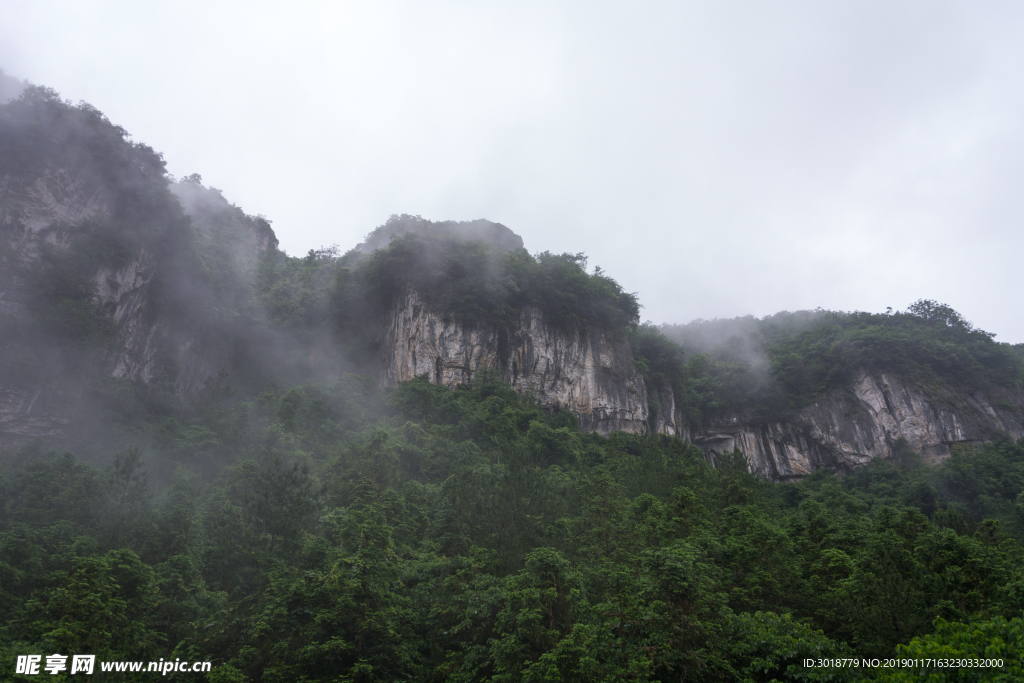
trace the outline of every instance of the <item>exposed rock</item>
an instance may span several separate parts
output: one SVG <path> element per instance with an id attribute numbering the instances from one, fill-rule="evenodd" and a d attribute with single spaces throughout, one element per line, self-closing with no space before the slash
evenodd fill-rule
<path id="1" fill-rule="evenodd" d="M 110 208 L 101 195 L 64 170 L 57 169 L 29 181 L 5 177 L 0 180 L 0 251 L 3 257 L 0 269 L 0 313 L 5 316 L 3 323 L 7 328 L 0 351 L 0 443 L 23 441 L 35 437 L 60 438 L 81 404 L 81 385 L 65 381 L 72 369 L 58 350 L 46 345 L 26 346 L 15 331 L 25 326 L 32 313 L 26 277 L 46 249 L 58 251 L 66 250 L 83 226 L 110 217 Z"/>
<path id="2" fill-rule="evenodd" d="M 693 441 L 712 459 L 737 447 L 747 458 L 751 469 L 777 481 L 799 477 L 821 468 L 848 471 L 873 459 L 891 457 L 895 442 L 901 437 L 928 462 L 937 462 L 949 456 L 953 445 L 990 440 L 999 431 L 1017 438 L 1024 436 L 1024 428 L 1017 412 L 1010 410 L 996 410 L 983 392 L 965 393 L 943 386 L 930 387 L 927 394 L 923 388 L 890 375 L 862 372 L 848 392 L 833 392 L 782 422 L 756 422 L 737 418 L 711 426 L 694 435 Z M 1018 412 L 1024 405 L 1024 397 L 1016 396 Z"/>
<path id="3" fill-rule="evenodd" d="M 990 440 L 998 431 L 1024 437 L 1024 428 L 1013 410 L 997 410 L 981 391 L 969 395 L 941 385 L 925 388 L 886 374 L 861 373 L 848 391 L 835 391 L 784 419 L 765 421 L 735 416 L 691 433 L 686 416 L 669 388 L 649 389 L 644 386 L 625 340 L 614 340 L 599 332 L 588 335 L 568 335 L 546 326 L 539 311 L 529 307 L 521 313 L 518 327 L 506 336 L 493 329 L 469 328 L 432 312 L 411 289 L 393 309 L 383 336 L 382 384 L 391 387 L 425 373 L 433 383 L 454 387 L 467 383 L 474 373 L 491 368 L 520 392 L 532 392 L 548 409 L 566 408 L 579 416 L 581 427 L 604 434 L 618 430 L 676 436 L 699 446 L 711 461 L 737 448 L 748 460 L 750 469 L 776 481 L 801 477 L 820 469 L 849 471 L 876 458 L 891 458 L 895 442 L 902 437 L 930 463 L 948 457 L 952 445 Z M 1024 397 L 1017 397 L 1017 412 L 1024 408 Z"/>
<path id="4" fill-rule="evenodd" d="M 190 396 L 225 363 L 214 312 L 179 290 L 167 254 L 158 258 L 140 246 L 115 268 L 99 265 L 92 279 L 95 304 L 100 305 L 116 324 L 117 343 L 110 356 L 102 361 L 100 371 L 116 377 L 149 382 L 158 374 L 172 381 L 176 395 Z M 63 255 L 114 214 L 111 197 L 64 170 L 58 168 L 36 179 L 0 178 L 0 251 L 4 267 L 0 269 L 0 314 L 7 315 L 7 326 L 30 329 L 34 312 L 30 306 L 33 284 L 25 277 L 42 266 L 45 251 Z M 96 367 L 83 368 L 80 357 L 61 348 L 61 340 L 21 339 L 5 335 L 0 341 L 0 445 L 24 442 L 32 438 L 63 439 L 82 411 L 86 372 L 96 372 Z M 266 222 L 242 223 L 231 237 L 240 262 L 244 259 L 250 279 L 260 250 L 277 243 Z M 163 268 L 163 292 L 155 291 Z M 197 239 L 203 239 L 202 226 L 196 226 Z M 192 195 L 203 190 L 190 188 Z"/>
<path id="5" fill-rule="evenodd" d="M 19 443 L 38 437 L 54 440 L 63 439 L 67 428 L 78 411 L 81 401 L 81 387 L 59 382 L 60 376 L 47 378 L 48 381 L 32 386 L 6 381 L 0 389 L 0 446 Z"/>
<path id="6" fill-rule="evenodd" d="M 411 288 L 393 309 L 384 332 L 382 346 L 384 355 L 381 381 L 387 387 L 426 373 L 431 382 L 453 387 L 467 383 L 473 375 L 485 369 L 495 370 L 519 392 L 531 392 L 547 409 L 567 409 L 579 417 L 581 428 L 606 435 L 615 430 L 637 433 L 647 432 L 647 396 L 643 380 L 636 368 L 628 343 L 623 339 L 615 339 L 598 330 L 585 334 L 568 334 L 547 326 L 539 310 L 529 306 L 521 312 L 517 329 L 506 335 L 494 329 L 470 328 L 446 319 L 427 308 Z"/>
<path id="7" fill-rule="evenodd" d="M 648 393 L 652 400 L 651 411 L 651 431 L 656 434 L 679 437 L 686 441 L 691 441 L 690 428 L 681 406 L 676 403 L 674 393 L 670 386 L 662 389 L 648 389 Z M 657 407 L 653 404 L 657 400 Z"/>

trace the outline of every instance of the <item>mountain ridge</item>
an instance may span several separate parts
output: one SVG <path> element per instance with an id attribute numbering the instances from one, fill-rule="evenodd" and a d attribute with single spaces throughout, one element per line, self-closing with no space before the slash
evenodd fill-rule
<path id="1" fill-rule="evenodd" d="M 5 270 L 0 305 L 9 321 L 0 411 L 0 432 L 12 443 L 35 437 L 63 439 L 82 414 L 99 420 L 87 395 L 99 376 L 143 383 L 185 409 L 206 384 L 226 370 L 247 395 L 269 382 L 296 383 L 367 371 L 388 388 L 425 372 L 431 381 L 455 388 L 488 368 L 553 411 L 570 409 L 585 429 L 668 435 L 699 445 L 712 462 L 737 448 L 763 476 L 781 480 L 825 468 L 846 471 L 873 458 L 890 456 L 901 437 L 932 460 L 948 457 L 954 444 L 988 441 L 1002 433 L 1024 437 L 1023 363 L 947 307 L 929 301 L 891 317 L 821 311 L 656 328 L 639 324 L 639 303 L 603 272 L 587 273 L 584 254 L 529 254 L 511 229 L 485 220 L 434 223 L 415 216 L 394 216 L 343 256 L 331 248 L 295 258 L 280 252 L 270 222 L 247 214 L 193 176 L 172 183 L 161 158 L 87 105 L 71 106 L 46 89 L 30 88 L 5 108 L 0 212 Z M 701 352 L 685 354 L 672 337 Z M 823 400 L 833 408 L 814 410 Z"/>

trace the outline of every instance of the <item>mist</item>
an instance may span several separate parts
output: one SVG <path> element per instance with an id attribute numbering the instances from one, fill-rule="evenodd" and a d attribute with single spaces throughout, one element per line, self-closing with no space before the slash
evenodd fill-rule
<path id="1" fill-rule="evenodd" d="M 10 76 L 0 70 L 0 104 L 3 104 L 17 97 L 23 90 L 25 86 L 24 82 Z"/>

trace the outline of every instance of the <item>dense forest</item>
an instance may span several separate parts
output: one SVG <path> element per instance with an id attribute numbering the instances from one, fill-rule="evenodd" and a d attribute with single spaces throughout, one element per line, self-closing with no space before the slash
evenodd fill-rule
<path id="1" fill-rule="evenodd" d="M 938 467 L 927 467 L 907 448 L 892 462 L 877 462 L 843 478 L 823 472 L 793 484 L 772 484 L 749 473 L 741 456 L 710 468 L 699 450 L 673 438 L 579 433 L 572 414 L 551 414 L 488 376 L 456 392 L 420 379 L 384 394 L 362 376 L 347 376 L 330 385 L 270 389 L 250 400 L 233 402 L 230 386 L 215 386 L 173 431 L 162 422 L 152 448 L 127 447 L 104 469 L 34 443 L 4 454 L 0 527 L 4 661 L 26 652 L 90 652 L 103 659 L 215 661 L 210 681 L 445 680 L 889 680 L 886 670 L 803 668 L 805 657 L 1002 657 L 1006 675 L 1021 676 L 1024 592 L 1024 446 L 1007 441 L 961 451 Z M 223 465 L 216 477 L 199 477 L 200 460 Z M 153 471 L 166 479 L 154 487 Z"/>
<path id="2" fill-rule="evenodd" d="M 21 654 L 95 654 L 100 661 L 211 661 L 209 674 L 170 672 L 169 680 L 250 681 L 696 681 L 1021 680 L 1024 670 L 1024 442 L 996 431 L 933 466 L 900 440 L 891 457 L 842 474 L 823 470 L 796 481 L 774 483 L 752 472 L 740 451 L 714 458 L 678 437 L 616 432 L 607 438 L 581 430 L 575 414 L 547 408 L 486 371 L 454 390 L 421 378 L 383 390 L 372 372 L 380 318 L 409 286 L 444 318 L 508 331 L 529 307 L 567 335 L 602 333 L 627 341 L 648 389 L 671 387 L 693 428 L 735 415 L 782 416 L 846 384 L 863 369 L 908 377 L 924 386 L 984 391 L 1013 411 L 1012 392 L 1024 390 L 1024 347 L 1000 344 L 949 307 L 927 299 L 887 314 L 809 311 L 672 326 L 641 325 L 638 299 L 579 254 L 530 254 L 510 229 L 487 221 L 438 223 L 397 215 L 347 253 L 329 246 L 296 258 L 279 250 L 269 220 L 248 215 L 195 176 L 169 179 L 161 157 L 87 105 L 71 105 L 44 88 L 30 88 L 0 110 L 0 382 L 5 389 L 62 382 L 85 398 L 66 435 L 0 444 L 0 677 L 34 681 L 12 668 Z M 152 273 L 142 320 L 166 320 L 164 338 L 206 350 L 213 370 L 195 390 L 183 391 L 181 362 L 160 353 L 137 376 L 113 372 L 125 336 L 116 323 L 123 304 L 103 304 L 96 276 L 134 263 Z M 113 208 L 80 225 L 51 224 L 37 254 L 20 250 L 14 231 L 27 194 L 39 176 Z M 957 669 L 935 665 L 807 667 L 805 659 L 1000 659 L 999 667 Z M 95 671 L 96 680 L 150 680 L 153 674 Z"/>

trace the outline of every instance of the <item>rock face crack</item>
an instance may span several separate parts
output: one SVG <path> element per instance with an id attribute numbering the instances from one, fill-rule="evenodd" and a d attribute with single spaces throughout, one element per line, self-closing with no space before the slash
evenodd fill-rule
<path id="1" fill-rule="evenodd" d="M 988 441 L 995 432 L 1006 432 L 1017 438 L 1024 436 L 1024 427 L 1018 414 L 985 410 L 990 401 L 982 392 L 966 394 L 947 387 L 926 394 L 922 388 L 892 375 L 861 372 L 853 384 L 856 405 L 851 406 L 848 392 L 834 392 L 788 417 L 785 422 L 762 423 L 737 416 L 725 418 L 693 435 L 692 440 L 712 460 L 737 448 L 747 457 L 750 468 L 773 480 L 782 480 L 800 477 L 822 468 L 848 472 L 875 459 L 891 457 L 896 440 L 902 438 L 928 462 L 939 462 L 950 455 L 952 445 Z M 1024 396 L 1017 392 L 1010 399 L 1024 409 Z"/>

